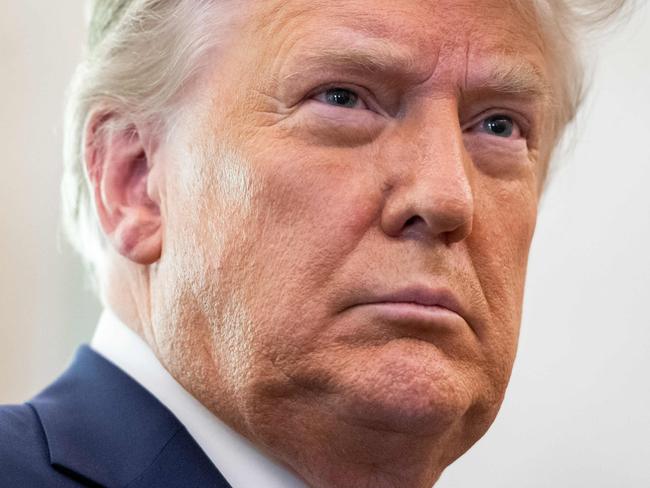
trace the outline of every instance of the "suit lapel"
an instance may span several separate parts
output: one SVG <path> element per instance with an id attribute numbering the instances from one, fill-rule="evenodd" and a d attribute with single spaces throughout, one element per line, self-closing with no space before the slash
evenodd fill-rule
<path id="1" fill-rule="evenodd" d="M 42 423 L 50 454 L 50 462 L 55 468 L 76 478 L 107 487 L 190 486 L 195 487 L 230 487 L 182 425 L 156 398 L 121 370 L 86 346 L 79 349 L 71 366 L 58 380 L 31 401 Z"/>

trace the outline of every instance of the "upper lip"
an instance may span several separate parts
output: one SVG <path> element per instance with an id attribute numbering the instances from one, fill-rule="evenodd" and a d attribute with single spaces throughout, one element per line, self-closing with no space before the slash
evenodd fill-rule
<path id="1" fill-rule="evenodd" d="M 436 306 L 445 308 L 463 317 L 465 316 L 465 311 L 459 298 L 449 288 L 432 288 L 420 286 L 408 286 L 391 292 L 375 294 L 369 294 L 355 305 L 364 305 L 376 303 L 410 303 L 425 306 Z"/>

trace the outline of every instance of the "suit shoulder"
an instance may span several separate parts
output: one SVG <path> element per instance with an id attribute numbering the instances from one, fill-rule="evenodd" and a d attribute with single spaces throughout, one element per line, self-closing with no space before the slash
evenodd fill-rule
<path id="1" fill-rule="evenodd" d="M 4 486 L 56 487 L 67 488 L 73 486 L 51 468 L 47 445 L 41 424 L 34 409 L 28 404 L 21 405 L 0 405 L 0 412 L 0 475 L 0 486 Z"/>
<path id="2" fill-rule="evenodd" d="M 36 448 L 44 449 L 45 440 L 43 436 L 42 428 L 35 412 L 29 404 L 23 404 L 21 405 L 4 405 L 0 406 L 0 437 L 4 440 L 0 445 L 0 459 L 4 460 L 8 457 L 23 456 L 29 453 L 31 458 Z"/>

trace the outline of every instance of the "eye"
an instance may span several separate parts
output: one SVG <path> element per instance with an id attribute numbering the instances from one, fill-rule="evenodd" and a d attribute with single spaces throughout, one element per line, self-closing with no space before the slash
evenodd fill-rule
<path id="1" fill-rule="evenodd" d="M 491 135 L 502 138 L 513 138 L 517 139 L 522 137 L 522 132 L 518 124 L 512 119 L 514 118 L 502 114 L 498 114 L 489 117 L 481 121 L 478 126 L 479 130 L 488 134 Z"/>
<path id="2" fill-rule="evenodd" d="M 334 106 L 351 109 L 357 108 L 364 109 L 368 109 L 367 105 L 362 100 L 357 93 L 349 89 L 340 87 L 332 87 L 316 94 L 314 98 L 323 103 Z"/>

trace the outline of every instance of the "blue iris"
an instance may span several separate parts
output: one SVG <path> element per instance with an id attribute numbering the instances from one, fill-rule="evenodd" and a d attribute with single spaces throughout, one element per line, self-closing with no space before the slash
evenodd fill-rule
<path id="1" fill-rule="evenodd" d="M 484 120 L 482 125 L 485 131 L 499 137 L 507 138 L 512 136 L 514 131 L 514 123 L 511 118 L 503 115 L 495 115 Z"/>

